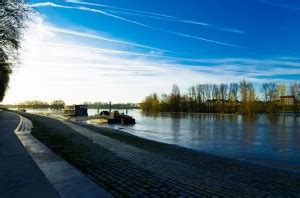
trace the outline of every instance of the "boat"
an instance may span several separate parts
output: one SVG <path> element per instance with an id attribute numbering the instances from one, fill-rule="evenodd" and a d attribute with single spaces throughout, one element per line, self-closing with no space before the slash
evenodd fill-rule
<path id="1" fill-rule="evenodd" d="M 135 124 L 135 119 L 131 116 L 125 115 L 124 113 L 120 113 L 117 111 L 109 112 L 111 111 L 102 111 L 101 113 L 100 111 L 99 118 L 102 119 L 106 119 L 108 124 Z"/>
<path id="2" fill-rule="evenodd" d="M 26 109 L 24 108 L 18 108 L 17 111 L 26 112 Z"/>

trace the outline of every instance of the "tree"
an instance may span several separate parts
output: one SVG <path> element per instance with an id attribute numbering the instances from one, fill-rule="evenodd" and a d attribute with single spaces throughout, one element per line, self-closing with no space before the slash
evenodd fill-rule
<path id="1" fill-rule="evenodd" d="M 270 84 L 269 82 L 269 86 L 268 84 L 269 88 L 268 93 L 270 101 L 274 102 L 275 101 L 279 98 L 278 86 L 275 82 L 271 82 Z"/>
<path id="2" fill-rule="evenodd" d="M 176 85 L 174 84 L 172 88 L 171 95 L 170 94 L 170 99 L 171 111 L 178 112 L 179 112 L 181 108 L 180 109 L 181 104 L 180 100 L 181 100 L 180 88 Z"/>
<path id="3" fill-rule="evenodd" d="M 267 98 L 268 100 L 266 102 L 266 111 L 272 113 L 277 113 L 275 112 L 279 111 L 278 105 L 279 95 L 279 91 L 277 83 L 273 82 L 269 82 L 271 83 L 267 83 Z"/>
<path id="4" fill-rule="evenodd" d="M 291 83 L 289 88 L 290 92 L 291 95 L 295 97 L 298 97 L 300 95 L 299 91 L 300 93 L 300 84 L 296 83 L 298 82 L 294 82 L 292 83 Z"/>
<path id="5" fill-rule="evenodd" d="M 152 111 L 156 112 L 160 110 L 160 102 L 157 94 L 155 93 L 154 93 L 150 95 L 145 98 L 141 104 L 141 106 L 140 104 L 142 110 L 146 112 L 150 112 Z"/>
<path id="6" fill-rule="evenodd" d="M 227 97 L 228 85 L 226 84 L 220 84 L 220 94 L 221 98 L 222 110 L 220 111 L 224 112 L 224 105 L 227 99 Z"/>
<path id="7" fill-rule="evenodd" d="M 6 90 L 8 86 L 9 80 L 9 75 L 11 74 L 12 70 L 9 63 L 7 63 L 7 59 L 8 59 L 7 55 L 6 55 L 1 47 L 0 48 L 0 101 L 2 101 L 4 97 Z"/>
<path id="8" fill-rule="evenodd" d="M 243 114 L 252 115 L 254 112 L 255 108 L 256 94 L 254 86 L 252 83 L 246 82 L 246 80 L 243 80 L 240 84 L 240 88 L 241 106 L 241 110 Z"/>
<path id="9" fill-rule="evenodd" d="M 248 113 L 252 115 L 254 113 L 255 109 L 256 94 L 254 86 L 252 83 L 247 83 L 248 95 L 249 95 L 248 97 L 248 101 L 249 105 L 247 106 L 249 106 Z"/>
<path id="10" fill-rule="evenodd" d="M 195 86 L 192 86 L 192 87 L 188 89 L 188 97 L 189 105 L 189 109 L 193 112 L 197 110 L 197 98 L 198 94 L 195 92 L 197 91 Z"/>
<path id="11" fill-rule="evenodd" d="M 269 101 L 269 83 L 263 83 L 261 90 L 262 93 L 264 97 L 264 101 L 267 102 Z"/>
<path id="12" fill-rule="evenodd" d="M 278 86 L 278 90 L 279 96 L 285 96 L 286 95 L 287 87 L 286 89 L 286 84 L 284 83 L 279 83 Z"/>
<path id="13" fill-rule="evenodd" d="M 65 106 L 65 102 L 62 100 L 55 100 L 51 102 L 51 108 L 56 109 L 54 110 L 59 110 L 64 108 Z"/>
<path id="14" fill-rule="evenodd" d="M 49 108 L 49 104 L 47 102 L 36 100 L 29 100 L 31 101 L 26 101 L 18 104 L 18 107 L 23 108 L 27 108 L 40 109 L 44 109 Z"/>
<path id="15" fill-rule="evenodd" d="M 197 111 L 201 111 L 201 107 L 203 107 L 203 103 L 205 102 L 204 94 L 205 96 L 205 86 L 202 84 L 198 84 L 196 87 L 197 103 Z M 203 108 L 202 109 L 203 111 Z"/>
<path id="16" fill-rule="evenodd" d="M 231 83 L 229 86 L 229 101 L 231 102 L 232 106 L 231 110 L 229 111 L 233 112 L 237 112 L 237 108 L 238 94 L 238 87 L 239 87 L 237 83 Z"/>
<path id="17" fill-rule="evenodd" d="M 18 56 L 18 51 L 20 47 L 20 44 L 22 36 L 22 31 L 25 27 L 25 19 L 28 18 L 29 8 L 24 3 L 24 1 L 12 0 L 1 0 L 0 3 L 0 101 L 2 101 L 8 86 L 9 81 L 9 77 L 12 72 L 11 68 L 14 62 L 17 62 Z"/>
<path id="18" fill-rule="evenodd" d="M 248 98 L 247 87 L 247 83 L 245 79 L 244 80 L 240 82 L 240 93 L 241 109 L 242 113 L 245 113 L 246 115 L 247 111 L 247 104 Z"/>

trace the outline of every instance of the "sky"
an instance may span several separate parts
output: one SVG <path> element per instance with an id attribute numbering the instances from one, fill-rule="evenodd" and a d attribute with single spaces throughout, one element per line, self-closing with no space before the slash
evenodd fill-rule
<path id="1" fill-rule="evenodd" d="M 21 53 L 20 64 L 14 68 L 9 89 L 3 103 L 16 103 L 21 101 L 34 99 L 49 101 L 56 99 L 64 99 L 68 104 L 81 103 L 85 101 L 140 102 L 147 95 L 154 92 L 161 93 L 168 93 L 174 83 L 180 86 L 182 92 L 186 92 L 187 88 L 198 83 L 225 83 L 238 82 L 244 79 L 251 81 L 258 87 L 261 83 L 273 81 L 289 83 L 300 79 L 300 2 L 296 0 L 189 0 L 182 1 L 166 0 L 70 0 L 65 1 L 59 0 L 51 1 L 31 0 L 28 5 L 37 11 L 38 15 L 29 23 L 24 35 Z"/>

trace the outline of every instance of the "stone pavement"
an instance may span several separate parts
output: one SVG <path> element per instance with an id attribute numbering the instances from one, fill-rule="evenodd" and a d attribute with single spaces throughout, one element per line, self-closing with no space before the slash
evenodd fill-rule
<path id="1" fill-rule="evenodd" d="M 90 198 L 97 197 L 105 198 L 107 197 L 111 197 L 111 195 L 101 188 L 87 177 L 77 170 L 72 166 L 60 157 L 53 152 L 47 147 L 30 134 L 30 130 L 31 132 L 32 125 L 31 121 L 21 116 L 22 121 L 18 131 L 16 133 L 18 137 L 27 150 L 39 167 L 41 169 L 62 198 L 67 198 L 71 197 L 73 198 L 86 197 Z"/>
<path id="2" fill-rule="evenodd" d="M 41 197 L 45 198 L 49 197 L 54 198 L 59 196 L 57 192 L 49 182 L 45 176 L 27 152 L 15 134 L 14 131 L 19 124 L 20 120 L 19 116 L 13 113 L 5 111 L 0 111 L 0 197 L 3 198 L 10 197 L 31 197 L 29 198 L 35 197 L 39 198 Z"/>
<path id="3" fill-rule="evenodd" d="M 210 171 L 214 168 L 202 168 L 199 163 L 199 168 L 174 160 L 166 158 L 158 154 L 149 152 L 107 137 L 81 126 L 68 122 L 62 121 L 67 125 L 80 134 L 91 139 L 95 143 L 109 150 L 121 158 L 129 161 L 137 166 L 143 167 L 143 169 L 150 172 L 158 177 L 160 181 L 167 181 L 172 187 L 171 189 L 166 187 L 158 189 L 163 195 L 176 196 L 192 195 L 193 196 L 217 196 L 221 197 L 225 196 L 232 197 L 240 197 L 244 196 L 253 197 L 260 197 L 269 196 L 273 197 L 280 196 L 300 196 L 300 181 L 294 185 L 289 183 L 294 181 L 288 181 L 284 184 L 280 182 L 272 181 L 277 179 L 279 180 L 283 178 L 276 178 L 276 174 L 272 175 L 267 175 L 271 178 L 265 178 L 266 180 L 261 182 L 259 187 L 249 183 L 249 179 L 236 178 L 237 174 L 233 172 L 227 176 L 219 173 Z M 250 169 L 254 177 L 261 172 Z M 148 177 L 144 179 L 147 181 Z"/>

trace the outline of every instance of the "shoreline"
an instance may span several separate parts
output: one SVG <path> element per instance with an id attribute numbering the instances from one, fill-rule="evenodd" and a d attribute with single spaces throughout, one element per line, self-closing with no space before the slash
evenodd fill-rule
<path id="1" fill-rule="evenodd" d="M 183 153 L 187 154 L 179 157 L 186 157 L 186 155 L 196 157 L 194 156 L 204 156 L 208 158 L 232 161 L 232 163 L 238 163 L 251 166 L 255 166 L 268 169 L 271 169 L 275 171 L 284 172 L 299 175 L 300 179 L 300 172 L 273 166 L 265 164 L 257 163 L 255 161 L 251 161 L 246 159 L 245 160 L 234 158 L 224 156 L 206 152 L 179 145 L 161 142 L 137 136 L 129 133 L 120 129 L 115 129 L 107 127 L 96 126 L 96 125 L 80 122 L 74 121 L 70 121 L 73 123 L 94 130 L 94 131 L 118 140 L 122 142 L 127 143 L 133 146 L 155 152 L 160 152 L 157 148 L 164 147 L 163 154 L 167 155 L 171 152 L 166 150 L 172 150 L 173 153 Z M 142 143 L 135 144 L 131 144 L 132 140 Z M 112 131 L 115 134 L 111 134 Z M 106 130 L 110 133 L 105 132 Z"/>
<path id="2" fill-rule="evenodd" d="M 89 140 L 81 135 L 75 133 L 67 126 L 56 119 L 32 114 L 22 113 L 24 117 L 32 118 L 35 125 L 33 135 L 39 139 L 50 148 L 59 154 L 89 177 L 114 195 L 129 195 L 125 193 L 132 184 L 124 184 L 124 190 L 119 189 L 110 178 L 117 174 L 123 182 L 127 182 L 131 180 L 142 182 L 146 182 L 148 186 L 154 185 L 153 189 L 159 188 L 152 182 L 148 183 L 148 176 L 151 181 L 168 180 L 171 178 L 186 191 L 188 182 L 195 183 L 191 195 L 197 195 L 203 191 L 202 184 L 207 188 L 213 188 L 209 192 L 210 195 L 214 194 L 221 195 L 225 189 L 236 195 L 241 195 L 247 191 L 246 195 L 251 195 L 248 187 L 254 190 L 254 195 L 266 195 L 270 192 L 273 195 L 300 195 L 300 174 L 293 172 L 269 167 L 238 160 L 216 156 L 211 154 L 203 153 L 182 147 L 158 142 L 138 137 L 119 130 L 107 128 L 101 128 L 90 125 L 74 122 L 68 122 L 75 125 L 83 127 L 93 132 L 92 136 L 101 136 L 100 143 L 103 138 L 109 141 L 109 147 L 104 147 L 93 140 Z M 166 185 L 170 189 L 176 188 L 176 192 L 179 193 L 177 186 L 169 186 L 168 181 L 160 185 Z M 122 147 L 126 148 L 130 147 L 129 155 L 123 155 L 123 151 Z M 147 192 L 152 190 L 139 184 L 135 184 L 136 188 L 145 188 Z M 146 153 L 145 157 L 138 154 L 131 156 L 133 151 L 139 153 L 141 152 Z M 103 170 L 111 171 L 112 170 L 117 172 L 115 174 L 107 173 L 102 173 Z M 168 168 L 160 173 L 165 175 L 168 170 L 167 177 L 158 174 L 163 168 Z M 119 169 L 129 173 L 124 177 Z M 141 178 L 136 178 L 136 173 L 145 175 Z M 242 185 L 240 191 L 232 187 Z M 152 159 L 147 158 L 152 155 L 157 156 Z M 104 159 L 102 155 L 108 152 L 111 154 L 106 154 Z M 273 179 L 270 185 L 270 178 L 274 178 Z M 148 167 L 150 163 L 154 167 Z M 174 164 L 180 164 L 180 166 L 174 166 Z M 214 185 L 216 179 L 219 181 Z M 181 181 L 180 178 L 186 178 Z M 101 177 L 97 177 L 100 173 Z"/>
<path id="3" fill-rule="evenodd" d="M 259 161 L 261 160 L 254 160 L 235 158 L 228 157 L 224 155 L 220 155 L 199 150 L 187 147 L 169 143 L 162 142 L 154 140 L 149 139 L 132 134 L 122 130 L 123 129 L 116 129 L 109 127 L 103 127 L 99 125 L 89 124 L 91 123 L 85 123 L 80 119 L 69 119 L 65 117 L 58 115 L 54 114 L 54 115 L 49 114 L 33 113 L 26 113 L 29 114 L 43 116 L 47 118 L 52 118 L 60 120 L 63 120 L 89 128 L 105 135 L 112 138 L 132 145 L 144 149 L 148 149 L 151 147 L 155 147 L 159 148 L 163 145 L 167 145 L 171 149 L 175 150 L 181 153 L 181 152 L 194 153 L 193 156 L 204 155 L 218 158 L 227 160 L 231 160 L 235 161 L 239 163 L 251 164 L 255 166 L 259 166 L 267 168 L 281 171 L 285 172 L 289 172 L 293 174 L 299 174 L 300 176 L 300 171 L 294 170 L 291 168 L 284 168 L 287 166 L 277 165 L 278 166 L 272 165 L 272 161 L 265 162 L 261 163 Z M 138 141 L 143 143 L 141 144 L 136 144 L 132 142 L 134 138 L 136 142 Z M 215 114 L 217 115 L 238 115 L 240 114 Z M 21 113 L 17 111 L 9 110 L 17 113 Z M 153 152 L 161 152 L 156 150 Z M 149 144 L 146 147 L 145 143 Z M 131 142 L 127 140 L 132 139 Z M 187 112 L 180 112 L 183 113 L 189 113 Z M 216 113 L 208 113 L 210 114 L 214 114 Z M 105 132 L 109 130 L 109 133 Z M 191 113 L 196 113 L 195 111 Z"/>
<path id="4" fill-rule="evenodd" d="M 109 137 L 134 146 L 144 149 L 149 149 L 150 151 L 159 152 L 157 149 L 153 150 L 149 148 L 155 149 L 153 148 L 158 148 L 162 147 L 177 151 L 180 153 L 183 152 L 189 155 L 197 156 L 199 155 L 203 155 L 207 157 L 218 158 L 225 160 L 231 160 L 238 163 L 251 165 L 269 169 L 273 169 L 276 171 L 280 171 L 295 174 L 299 174 L 300 178 L 300 172 L 295 170 L 287 169 L 280 166 L 278 167 L 267 164 L 257 163 L 253 161 L 227 157 L 228 156 L 219 155 L 202 151 L 187 147 L 169 143 L 161 142 L 137 136 L 129 133 L 120 129 L 116 129 L 108 127 L 104 127 L 88 123 L 84 123 L 80 118 L 79 120 L 73 119 L 69 119 L 62 116 L 51 115 L 35 113 L 26 113 L 30 114 L 54 119 L 67 121 L 78 125 L 86 127 L 104 135 Z M 16 113 L 21 113 L 13 110 L 12 111 Z M 231 115 L 240 115 L 238 114 L 228 114 Z M 222 115 L 221 113 L 216 115 Z M 141 142 L 136 144 L 135 142 Z M 188 113 L 186 112 L 180 112 L 183 113 Z M 215 114 L 214 112 L 210 114 Z"/>

